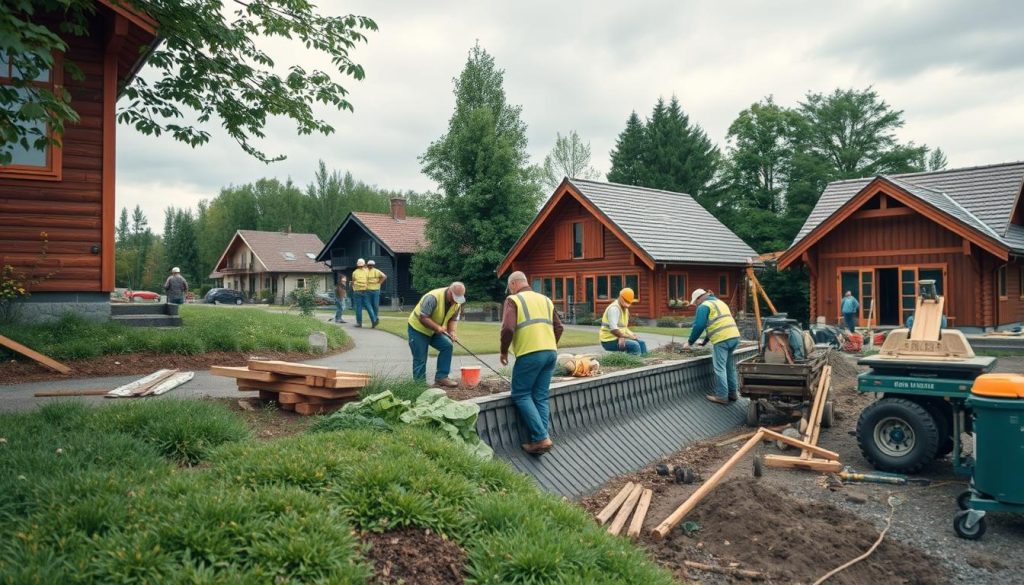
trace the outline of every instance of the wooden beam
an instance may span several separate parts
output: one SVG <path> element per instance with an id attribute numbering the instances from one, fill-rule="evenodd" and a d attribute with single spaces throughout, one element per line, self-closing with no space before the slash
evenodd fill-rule
<path id="1" fill-rule="evenodd" d="M 962 251 L 964 256 L 971 256 L 971 243 L 967 238 L 963 238 L 962 243 Z"/>
<path id="2" fill-rule="evenodd" d="M 918 213 L 909 207 L 896 207 L 890 208 L 863 210 L 853 213 L 849 218 L 855 220 L 864 219 L 883 218 L 914 215 Z"/>
<path id="3" fill-rule="evenodd" d="M 962 252 L 962 246 L 951 246 L 953 247 L 930 248 L 923 248 L 892 250 L 869 251 L 822 253 L 821 257 L 825 259 L 876 258 L 881 257 L 890 257 L 906 255 L 937 254 L 954 254 Z"/>
<path id="4" fill-rule="evenodd" d="M 610 519 L 621 506 L 636 485 L 632 482 L 628 482 L 601 512 L 597 514 L 596 518 L 599 524 L 604 524 Z"/>
<path id="5" fill-rule="evenodd" d="M 621 531 L 629 517 L 633 512 L 644 489 L 641 484 L 636 484 L 625 501 L 622 505 L 615 517 L 609 526 L 608 532 L 613 535 L 618 535 Z"/>
<path id="6" fill-rule="evenodd" d="M 634 513 L 632 521 L 627 531 L 627 536 L 631 537 L 637 537 L 640 533 L 649 508 L 653 493 L 651 489 L 644 489 L 642 493 L 638 504 Z"/>
<path id="7" fill-rule="evenodd" d="M 32 395 L 35 397 L 64 397 L 87 396 L 96 396 L 105 395 L 110 392 L 109 388 L 105 389 L 83 389 L 64 391 L 45 391 L 37 392 Z"/>
<path id="8" fill-rule="evenodd" d="M 102 114 L 101 221 L 101 235 L 99 246 L 101 260 L 100 289 L 105 292 L 113 291 L 115 275 L 115 257 L 116 173 L 116 111 L 119 51 L 128 33 L 128 21 L 120 14 L 115 14 L 104 51 L 103 72 Z"/>
<path id="9" fill-rule="evenodd" d="M 338 371 L 333 368 L 281 361 L 271 360 L 250 360 L 248 363 L 248 369 L 256 371 L 264 371 L 293 376 L 316 376 L 330 379 L 334 379 L 338 378 Z"/>
<path id="10" fill-rule="evenodd" d="M 762 427 L 764 438 L 779 441 L 804 450 L 807 450 L 828 460 L 839 460 L 839 454 L 835 452 L 811 444 L 807 442 L 784 435 Z"/>
<path id="11" fill-rule="evenodd" d="M 814 471 L 836 473 L 843 470 L 843 464 L 839 461 L 830 461 L 818 459 L 803 459 L 798 456 L 786 456 L 769 454 L 764 457 L 764 464 L 769 467 L 778 468 L 811 470 Z"/>
<path id="12" fill-rule="evenodd" d="M 2 335 L 0 335 L 0 345 L 25 356 L 50 369 L 65 375 L 71 373 L 71 368 L 47 356 Z"/>
<path id="13" fill-rule="evenodd" d="M 279 392 L 289 392 L 304 395 L 332 399 L 338 399 L 358 396 L 358 391 L 354 389 L 349 391 L 314 387 L 305 386 L 304 384 L 299 384 L 284 382 L 274 382 L 268 383 L 243 380 L 237 380 L 238 391 L 260 391 L 265 390 Z"/>
<path id="14" fill-rule="evenodd" d="M 245 367 L 215 366 L 210 366 L 210 372 L 212 375 L 240 379 L 264 382 L 287 381 L 286 377 L 267 371 L 262 371 L 250 370 Z"/>

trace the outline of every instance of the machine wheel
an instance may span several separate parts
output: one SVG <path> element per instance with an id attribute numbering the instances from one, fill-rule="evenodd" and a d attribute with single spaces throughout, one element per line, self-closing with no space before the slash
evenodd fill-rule
<path id="1" fill-rule="evenodd" d="M 972 495 L 971 490 L 966 490 L 959 494 L 956 500 L 957 505 L 960 510 L 967 510 L 971 508 L 969 506 Z"/>
<path id="2" fill-rule="evenodd" d="M 746 425 L 750 427 L 757 428 L 760 422 L 760 408 L 759 401 L 755 398 L 751 398 L 748 402 L 746 416 Z"/>
<path id="3" fill-rule="evenodd" d="M 918 403 L 900 398 L 884 398 L 867 407 L 860 415 L 857 426 L 858 444 L 864 456 L 877 470 L 911 474 L 916 473 L 933 460 L 938 450 L 939 442 L 939 430 L 930 412 Z"/>
<path id="4" fill-rule="evenodd" d="M 967 523 L 973 511 L 965 510 L 957 513 L 954 519 L 954 530 L 959 537 L 969 540 L 978 540 L 983 536 L 987 528 L 986 521 L 984 517 L 979 518 L 971 527 L 967 528 Z"/>
<path id="5" fill-rule="evenodd" d="M 236 299 L 235 302 L 236 305 L 240 305 L 244 303 L 243 302 L 241 299 Z"/>
<path id="6" fill-rule="evenodd" d="M 943 457 L 952 452 L 954 447 L 953 432 L 953 419 L 952 408 L 947 402 L 935 400 L 924 403 L 925 408 L 929 411 L 936 422 L 937 427 L 939 431 L 939 445 L 936 457 Z"/>
<path id="7" fill-rule="evenodd" d="M 821 428 L 832 428 L 834 423 L 834 404 L 832 400 L 827 400 L 823 408 L 821 420 Z"/>

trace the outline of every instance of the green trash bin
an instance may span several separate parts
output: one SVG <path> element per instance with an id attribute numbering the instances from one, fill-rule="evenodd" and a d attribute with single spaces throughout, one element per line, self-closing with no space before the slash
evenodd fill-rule
<path id="1" fill-rule="evenodd" d="M 1013 374 L 988 374 L 978 378 L 972 388 L 972 394 L 967 400 L 967 405 L 974 413 L 974 454 L 973 489 L 998 502 L 1013 504 L 1024 504 L 1024 449 L 1024 376 Z"/>

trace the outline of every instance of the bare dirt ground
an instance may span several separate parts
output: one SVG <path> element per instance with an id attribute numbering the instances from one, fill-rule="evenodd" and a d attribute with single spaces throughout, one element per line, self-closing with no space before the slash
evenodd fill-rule
<path id="1" fill-rule="evenodd" d="M 830 579 L 827 583 L 989 584 L 1023 582 L 1024 515 L 989 513 L 987 534 L 979 542 L 959 539 L 952 528 L 956 496 L 966 488 L 967 479 L 954 475 L 950 458 L 937 461 L 919 475 L 933 480 L 931 486 L 904 486 L 858 484 L 829 489 L 821 473 L 766 468 L 761 479 L 752 478 L 752 457 L 734 467 L 727 479 L 685 519 L 700 526 L 690 535 L 677 528 L 662 542 L 647 535 L 700 486 L 675 484 L 671 478 L 657 475 L 653 467 L 613 479 L 595 493 L 579 503 L 596 514 L 627 481 L 640 482 L 654 492 L 641 543 L 655 559 L 688 582 L 727 583 L 743 579 L 684 568 L 683 560 L 764 572 L 769 583 L 812 583 L 830 570 L 866 552 L 886 523 L 889 496 L 898 495 L 903 501 L 894 510 L 892 526 L 878 549 L 867 559 Z M 839 453 L 843 463 L 857 471 L 872 471 L 860 452 L 853 435 L 859 413 L 874 398 L 855 392 L 854 368 L 840 368 L 833 376 L 836 427 L 823 430 L 819 445 Z M 743 442 L 717 448 L 711 441 L 694 445 L 667 458 L 665 462 L 688 467 L 708 478 Z M 1024 357 L 1000 357 L 997 371 L 1024 371 Z M 774 445 L 766 443 L 759 448 L 761 453 L 779 453 Z"/>
<path id="2" fill-rule="evenodd" d="M 369 544 L 367 559 L 374 563 L 376 583 L 385 584 L 412 584 L 423 585 L 462 584 L 466 554 L 460 547 L 451 541 L 429 530 L 408 528 L 392 532 L 363 534 L 363 541 Z"/>
<path id="3" fill-rule="evenodd" d="M 254 437 L 260 440 L 271 440 L 297 434 L 306 430 L 316 419 L 315 417 L 299 415 L 294 412 L 279 409 L 276 403 L 255 398 L 209 398 L 205 400 L 222 404 L 242 418 L 249 427 Z"/>

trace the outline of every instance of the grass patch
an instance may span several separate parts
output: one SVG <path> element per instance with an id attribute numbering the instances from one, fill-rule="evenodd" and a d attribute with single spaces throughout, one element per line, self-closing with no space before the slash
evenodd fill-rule
<path id="1" fill-rule="evenodd" d="M 1024 349 L 1019 350 L 1013 349 L 1000 349 L 978 348 L 974 349 L 976 355 L 991 357 L 1019 357 L 1024 356 Z"/>
<path id="2" fill-rule="evenodd" d="M 193 355 L 212 351 L 247 352 L 262 350 L 309 352 L 308 335 L 315 331 L 325 331 L 330 348 L 340 348 L 348 342 L 348 335 L 339 327 L 328 327 L 315 319 L 294 315 L 273 313 L 260 309 L 244 309 L 185 305 L 181 307 L 183 326 L 177 329 L 132 328 L 116 322 L 97 323 L 69 314 L 51 324 L 8 326 L 0 327 L 0 333 L 58 360 L 88 359 L 103 355 L 148 352 L 168 354 Z M 11 355 L 0 348 L 0 356 Z"/>
<path id="3" fill-rule="evenodd" d="M 500 323 L 488 322 L 475 322 L 463 321 L 458 324 L 457 331 L 460 342 L 475 354 L 497 354 L 500 349 Z M 598 344 L 597 332 L 584 331 L 572 329 L 565 329 L 559 343 L 559 348 L 576 347 Z M 398 336 L 404 339 L 408 339 L 407 328 L 409 323 L 404 319 L 397 319 L 381 318 L 378 328 Z M 461 346 L 455 344 L 454 355 L 469 355 Z M 436 355 L 436 350 L 430 349 L 431 355 Z"/>
<path id="4" fill-rule="evenodd" d="M 685 338 L 689 336 L 691 329 L 690 327 L 673 327 L 651 326 L 636 326 L 629 329 L 635 333 L 646 333 L 663 335 L 668 336 L 673 336 L 679 339 Z"/>
<path id="5" fill-rule="evenodd" d="M 599 363 L 604 367 L 629 368 L 634 368 L 643 366 L 645 362 L 643 357 L 622 352 L 608 352 L 598 358 Z"/>
<path id="6" fill-rule="evenodd" d="M 646 559 L 627 539 L 609 536 L 580 508 L 538 491 L 530 480 L 499 461 L 480 461 L 439 433 L 403 425 L 387 432 L 366 428 L 310 433 L 273 441 L 233 440 L 243 434 L 228 428 L 225 408 L 212 402 L 159 399 L 135 405 L 88 408 L 78 403 L 58 402 L 28 414 L 0 414 L 5 443 L 0 443 L 0 583 L 366 583 L 373 575 L 356 531 L 384 532 L 403 527 L 434 530 L 468 551 L 467 578 L 475 583 L 672 583 L 672 576 Z M 181 468 L 177 449 L 166 449 L 165 430 L 154 421 L 165 419 L 181 426 L 189 418 L 205 421 L 188 427 L 209 446 L 195 453 L 202 467 Z"/>

